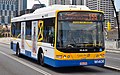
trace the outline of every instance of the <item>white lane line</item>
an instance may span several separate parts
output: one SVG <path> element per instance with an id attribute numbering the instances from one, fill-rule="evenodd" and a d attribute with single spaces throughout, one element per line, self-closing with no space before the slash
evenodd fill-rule
<path id="1" fill-rule="evenodd" d="M 120 68 L 115 67 L 106 65 L 104 66 L 112 69 L 114 69 L 120 71 Z"/>
<path id="2" fill-rule="evenodd" d="M 115 60 L 120 60 L 120 58 L 116 58 L 110 57 L 106 57 L 106 58 L 117 59 Z"/>
<path id="3" fill-rule="evenodd" d="M 24 62 L 15 58 L 16 57 L 13 57 L 1 51 L 0 52 L 0 53 L 16 61 L 32 69 L 36 71 L 45 75 L 51 75 L 51 74 L 45 71 L 43 71 L 43 70 L 31 65 Z"/>
<path id="4" fill-rule="evenodd" d="M 116 53 L 120 53 L 120 51 L 115 51 L 111 50 L 107 50 L 105 51 Z"/>

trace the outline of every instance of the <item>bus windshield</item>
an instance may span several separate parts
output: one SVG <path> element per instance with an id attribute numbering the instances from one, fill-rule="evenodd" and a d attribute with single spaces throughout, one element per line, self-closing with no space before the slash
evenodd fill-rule
<path id="1" fill-rule="evenodd" d="M 101 21 L 93 20 L 91 22 L 89 18 L 89 21 L 86 21 L 86 18 L 84 22 L 83 19 L 78 21 L 79 20 L 74 20 L 72 21 L 71 17 L 70 20 L 66 17 L 69 20 L 65 20 L 65 17 L 63 21 L 62 18 L 60 21 L 58 18 L 58 25 L 57 40 L 57 48 L 62 48 L 71 47 L 73 48 L 80 47 L 84 48 L 82 47 L 89 47 L 102 46 L 100 47 L 104 46 L 104 42 L 103 29 L 103 22 Z"/>

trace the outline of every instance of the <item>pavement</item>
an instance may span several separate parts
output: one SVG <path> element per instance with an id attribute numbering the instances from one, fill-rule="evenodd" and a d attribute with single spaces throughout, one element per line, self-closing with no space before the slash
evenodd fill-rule
<path id="1" fill-rule="evenodd" d="M 0 43 L 7 44 L 9 45 L 11 41 L 11 37 L 3 37 L 5 38 L 0 38 Z"/>
<path id="2" fill-rule="evenodd" d="M 11 41 L 11 37 L 3 37 L 5 38 L 0 38 L 0 43 L 7 44 L 9 45 Z M 109 46 L 110 47 L 112 48 L 108 48 L 107 46 L 106 51 L 107 52 L 120 53 L 120 48 L 117 48 Z M 112 43 L 111 44 L 112 46 Z"/>

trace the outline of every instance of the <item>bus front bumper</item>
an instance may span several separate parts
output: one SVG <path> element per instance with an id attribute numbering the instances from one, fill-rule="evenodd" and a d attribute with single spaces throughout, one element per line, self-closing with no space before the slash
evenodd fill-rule
<path id="1" fill-rule="evenodd" d="M 56 60 L 46 57 L 44 59 L 45 63 L 51 66 L 56 67 L 63 67 L 76 66 L 104 66 L 105 64 L 105 59 L 89 59 L 75 60 Z"/>

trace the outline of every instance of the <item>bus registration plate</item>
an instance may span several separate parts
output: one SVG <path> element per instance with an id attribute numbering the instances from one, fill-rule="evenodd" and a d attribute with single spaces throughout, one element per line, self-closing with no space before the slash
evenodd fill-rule
<path id="1" fill-rule="evenodd" d="M 80 65 L 87 65 L 87 62 L 80 62 Z"/>

